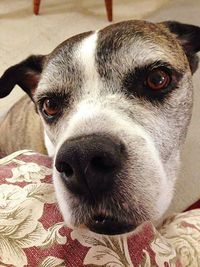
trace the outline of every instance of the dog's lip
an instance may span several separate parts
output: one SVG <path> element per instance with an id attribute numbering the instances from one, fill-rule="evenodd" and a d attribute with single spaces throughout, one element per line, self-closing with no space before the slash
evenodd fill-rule
<path id="1" fill-rule="evenodd" d="M 96 233 L 100 234 L 111 235 L 115 235 L 127 233 L 135 229 L 136 227 L 134 223 L 129 223 L 122 220 L 120 221 L 111 216 L 107 216 L 99 214 L 100 215 L 93 216 L 92 219 L 85 225 L 89 228 L 88 229 Z"/>

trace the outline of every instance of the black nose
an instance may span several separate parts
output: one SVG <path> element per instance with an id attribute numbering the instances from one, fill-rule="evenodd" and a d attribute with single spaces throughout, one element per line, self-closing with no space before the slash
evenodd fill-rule
<path id="1" fill-rule="evenodd" d="M 80 195 L 88 195 L 95 197 L 110 190 L 114 184 L 117 175 L 122 165 L 123 159 L 125 152 L 124 145 L 120 141 L 113 138 L 109 136 L 103 135 L 97 134 L 99 135 L 92 135 L 84 136 L 64 142 L 57 154 L 55 165 L 57 170 L 61 175 L 65 182 L 67 187 L 72 193 Z"/>

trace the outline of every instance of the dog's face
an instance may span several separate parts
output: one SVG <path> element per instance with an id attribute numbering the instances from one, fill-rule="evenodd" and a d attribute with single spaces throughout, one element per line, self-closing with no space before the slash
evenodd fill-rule
<path id="1" fill-rule="evenodd" d="M 49 56 L 39 56 L 31 57 L 19 64 L 9 69 L 0 80 L 1 97 L 8 95 L 16 82 L 30 95 L 34 102 L 45 126 L 46 144 L 50 154 L 54 155 L 53 178 L 58 201 L 66 223 L 70 226 L 86 227 L 95 232 L 107 234 L 117 234 L 127 232 L 134 229 L 137 225 L 146 220 L 151 220 L 155 222 L 164 214 L 172 198 L 179 160 L 179 149 L 184 140 L 191 116 L 192 100 L 192 84 L 191 77 L 197 66 L 197 58 L 195 54 L 200 48 L 196 41 L 200 36 L 200 31 L 198 27 L 171 22 L 155 24 L 142 21 L 129 21 L 112 25 L 102 30 L 95 32 L 89 32 L 70 38 L 59 46 Z M 11 75 L 15 81 L 8 81 Z"/>

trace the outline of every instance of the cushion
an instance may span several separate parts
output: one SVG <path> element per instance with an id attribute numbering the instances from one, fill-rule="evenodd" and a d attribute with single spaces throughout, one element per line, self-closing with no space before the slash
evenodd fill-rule
<path id="1" fill-rule="evenodd" d="M 100 266 L 113 267 L 132 266 L 136 267 L 163 266 L 200 266 L 200 209 L 191 210 L 183 213 L 174 215 L 167 219 L 159 229 L 155 229 L 151 222 L 147 221 L 130 234 L 118 236 L 109 236 L 96 234 L 89 231 L 77 229 L 71 229 L 65 226 L 57 204 L 52 183 L 51 170 L 52 160 L 46 156 L 28 150 L 19 151 L 0 160 L 0 266 L 13 266 L 20 267 L 24 266 L 35 267 L 57 267 L 68 266 L 72 267 L 87 266 Z"/>

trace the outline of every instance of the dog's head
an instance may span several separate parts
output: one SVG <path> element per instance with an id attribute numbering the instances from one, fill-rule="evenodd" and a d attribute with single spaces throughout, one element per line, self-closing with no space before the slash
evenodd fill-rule
<path id="1" fill-rule="evenodd" d="M 196 70 L 198 63 L 196 54 L 200 49 L 200 28 L 195 26 L 183 24 L 176 22 L 152 23 L 141 21 L 128 21 L 109 26 L 99 31 L 83 33 L 67 40 L 60 45 L 48 56 L 32 56 L 7 70 L 0 80 L 0 98 L 8 95 L 16 83 L 23 88 L 34 101 L 45 127 L 46 144 L 50 154 L 54 155 L 53 178 L 58 201 L 65 220 L 68 225 L 86 227 L 98 233 L 113 234 L 128 232 L 145 220 L 157 221 L 167 209 L 172 198 L 179 159 L 179 149 L 184 140 L 191 116 L 192 102 L 192 73 Z"/>

